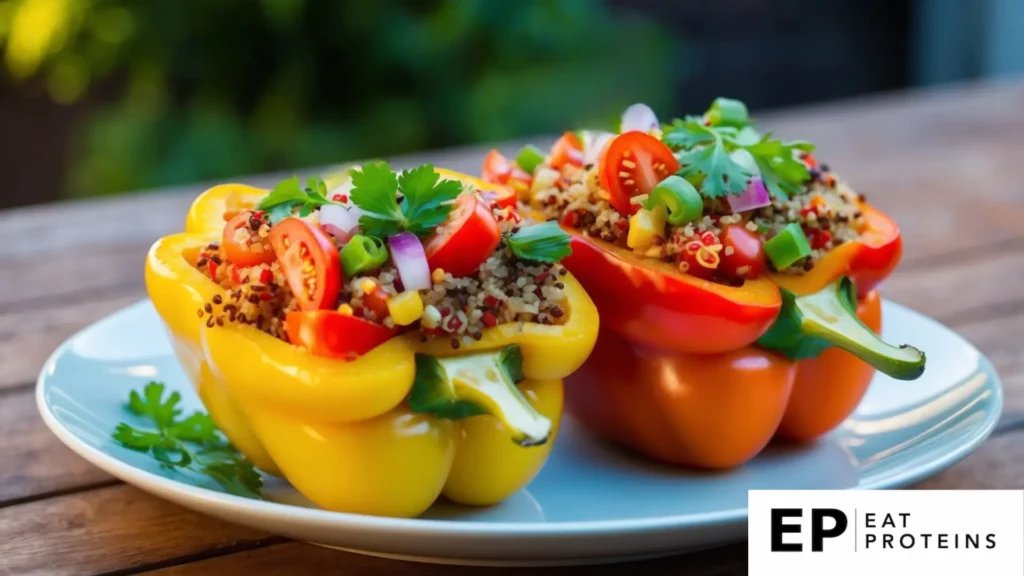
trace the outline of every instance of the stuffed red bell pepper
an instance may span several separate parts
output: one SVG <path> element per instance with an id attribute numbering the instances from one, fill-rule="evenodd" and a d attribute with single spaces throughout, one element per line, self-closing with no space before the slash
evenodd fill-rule
<path id="1" fill-rule="evenodd" d="M 877 369 L 898 379 L 915 379 L 924 371 L 925 355 L 911 346 L 893 346 L 880 340 L 881 309 L 876 287 L 897 266 L 903 250 L 898 227 L 813 156 L 812 143 L 783 141 L 755 129 L 742 102 L 719 97 L 703 115 L 677 119 L 665 126 L 642 103 L 626 109 L 619 132 L 565 132 L 546 157 L 525 149 L 513 162 L 492 151 L 484 165 L 483 179 L 497 183 L 515 182 L 520 210 L 534 219 L 557 220 L 572 236 L 573 254 L 564 262 L 596 302 L 602 319 L 596 351 L 567 385 L 567 409 L 592 430 L 662 461 L 715 468 L 736 466 L 755 456 L 775 435 L 806 441 L 831 431 L 855 409 Z"/>

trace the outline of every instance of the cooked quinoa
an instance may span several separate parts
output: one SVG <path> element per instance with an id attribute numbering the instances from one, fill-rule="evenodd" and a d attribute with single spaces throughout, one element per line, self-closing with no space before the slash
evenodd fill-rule
<path id="1" fill-rule="evenodd" d="M 811 179 L 799 193 L 787 199 L 773 198 L 771 205 L 745 213 L 733 214 L 723 199 L 705 199 L 703 218 L 683 226 L 669 227 L 664 238 L 656 238 L 655 245 L 642 252 L 643 256 L 680 264 L 682 248 L 690 242 L 699 241 L 710 231 L 716 240 L 726 225 L 740 224 L 764 241 L 769 240 L 789 223 L 798 223 L 807 235 L 812 251 L 808 256 L 783 271 L 787 274 L 801 274 L 812 269 L 816 262 L 835 247 L 858 238 L 864 222 L 857 203 L 863 199 L 824 165 L 819 169 L 810 169 Z M 548 186 L 534 187 L 531 204 L 547 220 L 557 220 L 590 236 L 624 246 L 629 232 L 629 219 L 614 209 L 599 184 L 597 164 L 589 164 L 582 167 L 565 166 L 559 174 L 545 164 L 537 169 L 536 183 L 551 182 Z"/>
<path id="2" fill-rule="evenodd" d="M 507 246 L 507 238 L 519 230 L 519 218 L 508 211 L 495 208 L 494 214 L 502 231 L 502 239 L 491 256 L 470 277 L 457 277 L 439 268 L 431 272 L 431 289 L 419 291 L 425 311 L 418 322 L 402 329 L 419 331 L 423 340 L 438 337 L 448 338 L 453 348 L 481 339 L 483 329 L 503 324 L 518 323 L 563 324 L 568 314 L 563 279 L 568 272 L 562 265 L 518 260 Z M 225 289 L 196 312 L 211 327 L 234 323 L 247 324 L 288 342 L 284 321 L 285 314 L 299 309 L 298 303 L 289 286 L 278 262 L 245 268 L 235 267 L 228 261 L 220 244 L 212 243 L 201 252 L 194 266 L 212 278 Z M 388 314 L 386 300 L 404 291 L 398 272 L 391 264 L 377 270 L 345 279 L 335 306 L 339 311 L 394 328 L 396 323 Z M 254 222 L 254 226 L 241 228 L 236 233 L 236 241 L 258 246 L 257 237 L 266 238 L 265 230 Z M 316 225 L 317 218 L 315 213 L 306 220 Z"/>

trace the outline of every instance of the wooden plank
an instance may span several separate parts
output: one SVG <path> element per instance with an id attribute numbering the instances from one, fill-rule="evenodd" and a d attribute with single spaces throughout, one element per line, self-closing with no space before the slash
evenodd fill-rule
<path id="1" fill-rule="evenodd" d="M 30 391 L 6 395 L 0 401 L 0 438 L 4 439 L 0 444 L 0 506 L 22 499 L 52 492 L 58 492 L 110 482 L 112 478 L 65 447 L 43 424 L 36 410 L 34 396 Z"/>
<path id="2" fill-rule="evenodd" d="M 915 487 L 923 489 L 976 489 L 980 490 L 1001 489 L 1010 489 L 1019 490 L 1024 484 L 1024 432 L 1018 431 L 991 438 L 969 456 L 945 472 L 919 483 Z"/>
<path id="3" fill-rule="evenodd" d="M 220 551 L 229 551 L 280 540 L 263 533 L 194 513 L 125 485 L 110 487 L 0 509 L 0 575 L 41 575 L 52 576 L 94 574 L 148 565 L 176 558 L 188 558 L 201 553 L 214 554 Z"/>
<path id="4" fill-rule="evenodd" d="M 27 308 L 49 307 L 66 303 L 74 303 L 103 297 L 110 292 L 124 293 L 130 290 L 140 293 L 145 291 L 143 267 L 151 242 L 114 245 L 98 245 L 89 249 L 48 254 L 43 263 L 37 255 L 3 261 L 0 267 L 0 314 L 12 312 Z"/>
<path id="5" fill-rule="evenodd" d="M 126 294 L 99 295 L 93 299 L 78 301 L 73 300 L 49 305 L 40 309 L 18 309 L 0 314 L 0 369 L 0 392 L 6 389 L 29 386 L 34 383 L 44 362 L 59 344 L 85 326 L 146 296 L 144 290 L 139 286 Z"/>
<path id="6" fill-rule="evenodd" d="M 328 574 L 351 575 L 369 574 L 387 576 L 419 575 L 424 576 L 466 576 L 484 573 L 495 576 L 523 575 L 523 568 L 489 568 L 450 566 L 401 562 L 348 553 L 299 542 L 288 542 L 276 545 L 216 558 L 145 572 L 148 576 L 198 576 L 210 574 L 221 576 L 248 576 L 252 574 L 267 576 L 290 576 L 296 574 Z M 539 576 L 573 576 L 597 573 L 612 575 L 622 574 L 715 576 L 729 574 L 747 574 L 747 551 L 745 543 L 685 555 L 640 562 L 593 566 L 530 568 L 528 573 Z"/>
<path id="7" fill-rule="evenodd" d="M 920 266 L 898 269 L 886 282 L 883 287 L 884 296 L 944 322 L 952 324 L 973 321 L 987 310 L 997 309 L 1003 311 L 1010 309 L 1016 304 L 1024 309 L 1024 248 L 1016 250 L 979 255 L 977 259 L 959 260 L 947 265 L 941 260 L 934 261 L 928 266 Z"/>

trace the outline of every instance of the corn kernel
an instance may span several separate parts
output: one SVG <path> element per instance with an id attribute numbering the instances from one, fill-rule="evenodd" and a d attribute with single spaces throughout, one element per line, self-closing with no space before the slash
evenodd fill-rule
<path id="1" fill-rule="evenodd" d="M 364 294 L 371 294 L 378 288 L 377 284 L 373 279 L 365 278 L 360 281 L 360 287 Z"/>
<path id="2" fill-rule="evenodd" d="M 338 312 L 344 315 L 349 316 L 353 315 L 354 311 L 352 307 L 348 303 L 342 304 L 338 307 Z"/>
<path id="3" fill-rule="evenodd" d="M 666 211 L 662 206 L 657 209 L 653 210 L 641 209 L 630 218 L 630 225 L 627 237 L 627 245 L 636 250 L 645 250 L 655 243 L 655 236 L 663 236 L 666 223 Z"/>
<path id="4" fill-rule="evenodd" d="M 442 284 L 445 280 L 445 271 L 440 268 L 435 268 L 431 275 L 431 279 L 434 284 Z"/>
<path id="5" fill-rule="evenodd" d="M 396 324 L 405 326 L 413 323 L 420 319 L 424 313 L 424 305 L 418 291 L 414 290 L 407 290 L 389 299 L 387 304 L 390 316 Z"/>

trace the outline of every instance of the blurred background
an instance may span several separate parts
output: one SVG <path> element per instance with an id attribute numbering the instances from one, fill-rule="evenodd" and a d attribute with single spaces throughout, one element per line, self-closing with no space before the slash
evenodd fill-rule
<path id="1" fill-rule="evenodd" d="M 999 0 L 507 0 L 0 0 L 0 208 L 77 197 L 127 193 L 169 185 L 499 140 L 572 128 L 609 126 L 625 106 L 638 100 L 648 103 L 663 117 L 701 112 L 717 94 L 744 99 L 755 112 L 910 87 L 1024 73 L 1024 0 Z"/>

